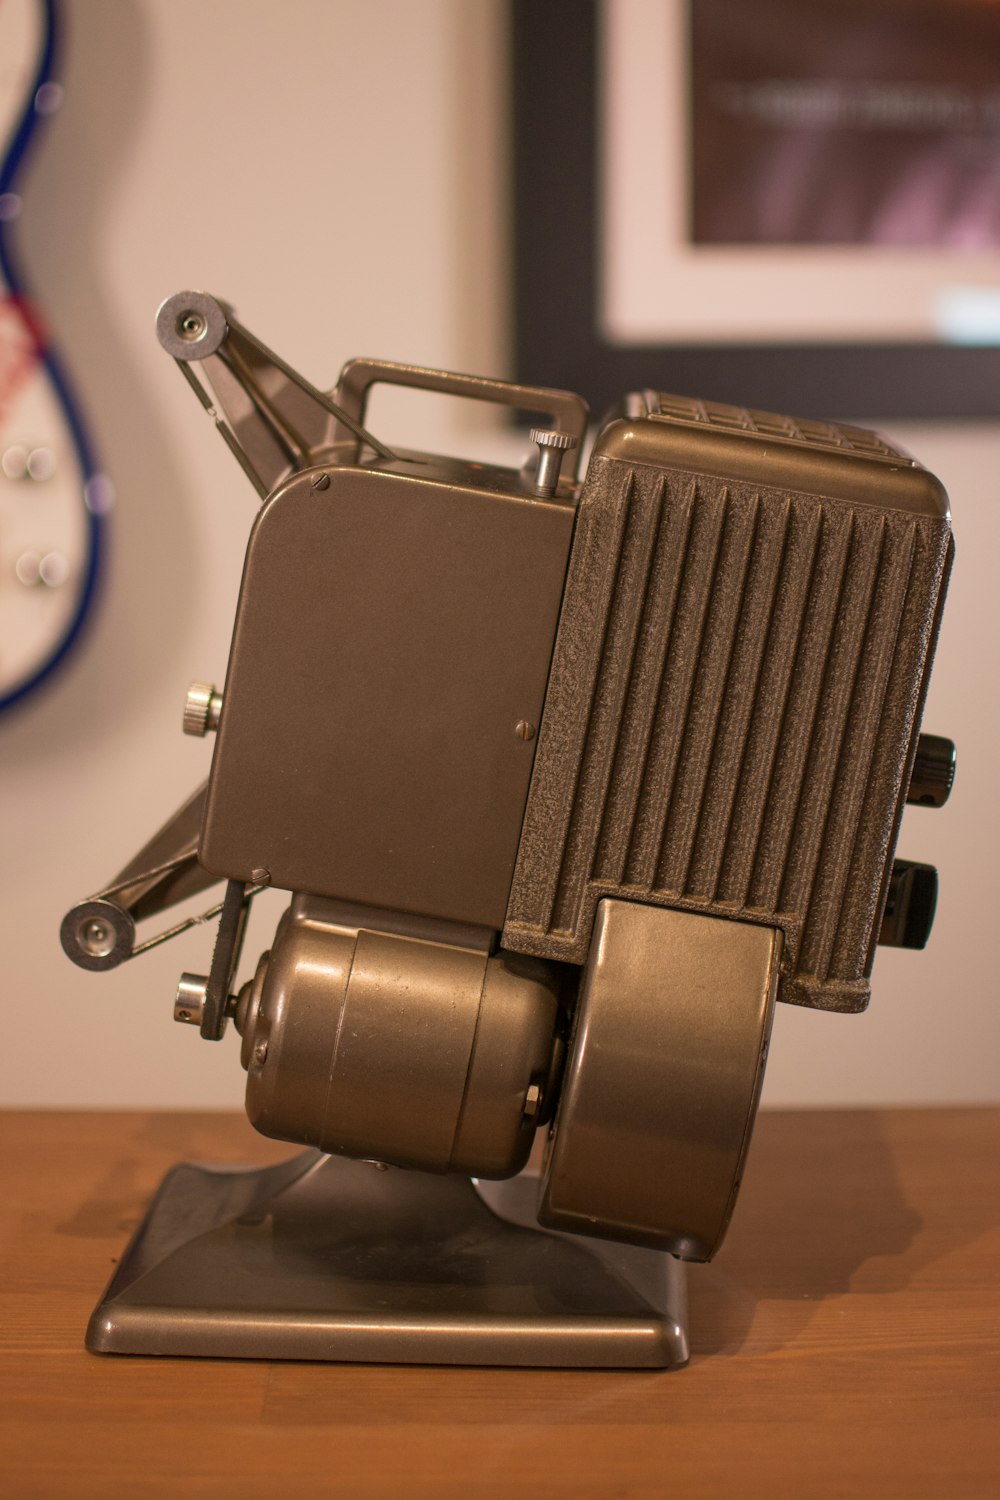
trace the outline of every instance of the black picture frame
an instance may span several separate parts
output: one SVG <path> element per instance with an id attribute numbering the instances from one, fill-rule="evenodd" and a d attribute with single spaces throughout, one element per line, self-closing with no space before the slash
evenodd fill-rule
<path id="1" fill-rule="evenodd" d="M 598 333 L 597 155 L 598 0 L 510 0 L 513 118 L 513 266 L 516 379 L 581 392 L 598 414 L 628 391 L 649 387 L 803 415 L 893 420 L 996 417 L 1000 410 L 1000 347 L 921 343 L 615 346 Z"/>

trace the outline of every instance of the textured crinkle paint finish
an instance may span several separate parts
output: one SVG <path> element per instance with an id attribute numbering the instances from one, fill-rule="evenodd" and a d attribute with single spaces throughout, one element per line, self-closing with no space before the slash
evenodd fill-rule
<path id="1" fill-rule="evenodd" d="M 855 1011 L 867 1005 L 872 957 L 951 557 L 950 525 L 936 480 L 889 450 L 850 461 L 855 448 L 844 445 L 831 463 L 828 445 L 799 440 L 803 487 L 793 491 L 701 471 L 698 429 L 675 433 L 659 418 L 632 426 L 647 459 L 659 430 L 695 457 L 688 470 L 602 456 L 600 438 L 583 492 L 540 737 L 503 940 L 512 949 L 579 963 L 587 957 L 597 901 L 606 895 L 781 926 L 786 937 L 781 998 L 820 1008 Z M 822 477 L 840 473 L 849 496 L 816 494 Z M 752 436 L 765 477 L 769 457 L 759 433 Z M 785 444 L 777 458 L 784 474 L 795 455 Z"/>

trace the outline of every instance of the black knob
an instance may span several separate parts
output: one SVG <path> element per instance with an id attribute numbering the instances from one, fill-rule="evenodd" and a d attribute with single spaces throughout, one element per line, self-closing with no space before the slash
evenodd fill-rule
<path id="1" fill-rule="evenodd" d="M 932 866 L 905 861 L 895 861 L 892 868 L 886 905 L 878 940 L 881 945 L 921 949 L 926 945 L 933 922 L 937 900 L 938 882 L 937 870 Z"/>
<path id="2" fill-rule="evenodd" d="M 956 759 L 955 743 L 944 737 L 921 733 L 918 737 L 916 752 L 906 801 L 911 804 L 941 807 L 947 801 L 954 779 Z"/>

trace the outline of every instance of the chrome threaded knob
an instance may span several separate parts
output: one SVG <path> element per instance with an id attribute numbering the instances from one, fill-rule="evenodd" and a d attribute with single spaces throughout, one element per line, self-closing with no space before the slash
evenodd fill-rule
<path id="1" fill-rule="evenodd" d="M 545 498 L 554 494 L 558 483 L 563 454 L 578 447 L 578 440 L 575 435 L 556 429 L 546 429 L 532 428 L 529 437 L 539 448 L 539 460 L 534 485 L 535 493 Z"/>
<path id="2" fill-rule="evenodd" d="M 222 705 L 222 695 L 218 693 L 213 685 L 194 681 L 187 690 L 183 716 L 183 733 L 197 737 L 204 737 L 208 731 L 218 729 Z"/>

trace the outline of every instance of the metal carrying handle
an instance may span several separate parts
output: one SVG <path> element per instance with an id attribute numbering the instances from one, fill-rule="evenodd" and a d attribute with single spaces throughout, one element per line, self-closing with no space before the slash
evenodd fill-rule
<path id="1" fill-rule="evenodd" d="M 490 402 L 552 417 L 554 429 L 568 434 L 576 440 L 572 462 L 574 481 L 577 476 L 578 463 L 589 420 L 589 409 L 584 399 L 574 393 L 546 388 L 527 386 L 485 378 L 378 360 L 357 358 L 350 360 L 343 368 L 333 397 L 355 423 L 363 424 L 370 388 L 379 383 L 403 386 Z M 336 440 L 348 442 L 353 434 L 346 427 L 337 429 Z"/>

